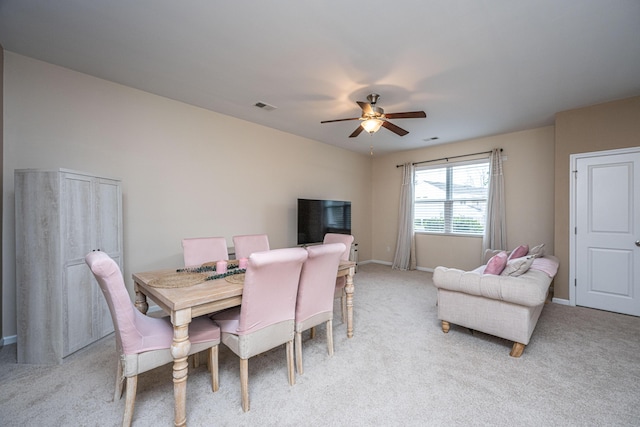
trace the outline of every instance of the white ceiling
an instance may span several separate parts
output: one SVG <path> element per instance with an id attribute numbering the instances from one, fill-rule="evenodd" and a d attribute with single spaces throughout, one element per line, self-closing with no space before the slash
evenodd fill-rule
<path id="1" fill-rule="evenodd" d="M 0 0 L 0 42 L 7 50 L 163 96 L 354 151 L 368 153 L 371 144 L 377 154 L 551 125 L 556 112 L 640 94 L 640 0 L 425 0 L 369 1 L 333 0 L 310 1 L 116 0 Z M 319 121 L 360 116 L 356 100 L 364 101 L 371 91 L 381 95 L 378 105 L 388 113 L 425 110 L 427 119 L 396 119 L 391 122 L 411 132 L 402 138 L 383 128 L 372 136 L 362 133 L 358 138 L 348 138 L 358 121 L 323 124 Z M 278 107 L 272 112 L 253 106 L 258 101 Z M 424 142 L 435 136 L 438 141 Z"/>

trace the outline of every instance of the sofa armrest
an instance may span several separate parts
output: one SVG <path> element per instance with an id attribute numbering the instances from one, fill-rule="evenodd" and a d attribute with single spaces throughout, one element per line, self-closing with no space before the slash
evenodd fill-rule
<path id="1" fill-rule="evenodd" d="M 469 294 L 531 307 L 545 303 L 552 278 L 543 271 L 531 269 L 524 274 L 516 277 L 485 274 L 473 271 L 469 272 L 440 266 L 434 270 L 433 281 L 436 288 Z"/>

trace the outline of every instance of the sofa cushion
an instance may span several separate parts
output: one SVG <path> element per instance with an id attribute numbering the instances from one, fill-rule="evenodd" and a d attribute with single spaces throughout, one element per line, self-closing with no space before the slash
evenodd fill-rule
<path id="1" fill-rule="evenodd" d="M 517 258 L 508 260 L 507 264 L 501 274 L 503 276 L 519 276 L 527 272 L 531 266 L 534 260 L 534 257 L 525 256 Z"/>
<path id="2" fill-rule="evenodd" d="M 520 245 L 509 254 L 508 260 L 519 258 L 526 256 L 529 252 L 529 246 L 525 244 L 526 245 Z"/>
<path id="3" fill-rule="evenodd" d="M 504 269 L 507 263 L 508 257 L 507 253 L 505 251 L 501 251 L 490 259 L 487 264 L 484 270 L 483 274 L 488 274 L 499 275 Z"/>
<path id="4" fill-rule="evenodd" d="M 553 257 L 545 257 L 541 258 L 539 257 L 535 257 L 531 266 L 531 269 L 539 270 L 547 274 L 551 279 L 556 275 L 559 265 L 557 258 Z"/>
<path id="5" fill-rule="evenodd" d="M 547 273 L 531 268 L 524 274 L 517 277 L 482 274 L 438 266 L 433 272 L 433 281 L 436 288 L 445 289 L 456 292 L 460 292 L 532 307 L 543 304 L 546 298 L 548 289 L 552 279 Z"/>

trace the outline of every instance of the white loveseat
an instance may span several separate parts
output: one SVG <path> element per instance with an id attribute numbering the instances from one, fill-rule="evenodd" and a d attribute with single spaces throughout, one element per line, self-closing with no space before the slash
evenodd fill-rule
<path id="1" fill-rule="evenodd" d="M 434 270 L 433 281 L 437 289 L 438 303 L 438 317 L 442 322 L 442 331 L 448 333 L 451 323 L 503 338 L 514 342 L 510 355 L 514 357 L 520 357 L 532 334 L 546 301 L 550 285 L 557 271 L 559 261 L 555 256 L 547 256 L 536 258 L 529 262 L 530 266 L 527 271 L 518 276 L 483 274 L 486 264 L 472 271 L 467 271 L 439 266 Z M 499 251 L 488 250 L 485 254 L 485 263 Z"/>

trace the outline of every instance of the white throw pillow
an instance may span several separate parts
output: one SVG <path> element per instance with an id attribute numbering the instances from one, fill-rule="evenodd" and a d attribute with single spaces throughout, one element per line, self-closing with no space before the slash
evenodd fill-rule
<path id="1" fill-rule="evenodd" d="M 505 276 L 519 276 L 527 272 L 530 268 L 535 258 L 536 257 L 530 256 L 524 256 L 526 257 L 516 258 L 508 261 L 504 269 L 500 275 Z"/>
<path id="2" fill-rule="evenodd" d="M 545 243 L 538 245 L 530 249 L 528 253 L 529 256 L 538 257 L 540 258 L 544 256 L 545 248 L 544 249 Z"/>

